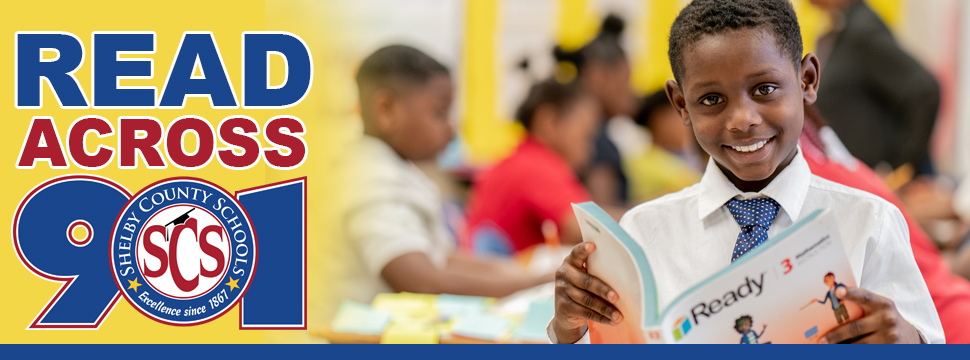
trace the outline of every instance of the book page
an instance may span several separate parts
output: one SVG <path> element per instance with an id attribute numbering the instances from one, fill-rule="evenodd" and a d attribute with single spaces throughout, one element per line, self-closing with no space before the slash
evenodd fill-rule
<path id="1" fill-rule="evenodd" d="M 574 205 L 574 210 L 579 221 L 584 241 L 594 243 L 596 248 L 587 261 L 587 269 L 590 274 L 602 280 L 617 292 L 619 300 L 616 306 L 624 317 L 620 324 L 614 326 L 589 322 L 591 343 L 654 343 L 662 341 L 660 335 L 657 331 L 643 331 L 644 326 L 656 328 L 657 314 L 655 289 L 653 285 L 653 278 L 641 248 L 620 229 L 616 223 L 593 203 L 585 203 L 578 206 Z M 637 257 L 643 262 L 642 268 L 638 263 Z M 639 252 L 638 257 L 633 254 Z"/>

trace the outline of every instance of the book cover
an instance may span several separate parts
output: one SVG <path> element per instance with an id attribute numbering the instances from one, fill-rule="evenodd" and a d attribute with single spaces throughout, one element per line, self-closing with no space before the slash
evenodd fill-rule
<path id="1" fill-rule="evenodd" d="M 779 343 L 816 343 L 821 335 L 845 322 L 860 318 L 864 312 L 858 305 L 840 300 L 834 293 L 840 287 L 854 288 L 856 284 L 833 216 L 827 211 L 817 210 L 722 270 L 683 293 L 664 309 L 659 308 L 651 269 L 644 250 L 594 203 L 573 205 L 583 233 L 584 241 L 594 242 L 598 246 L 587 262 L 587 270 L 613 287 L 622 300 L 617 306 L 626 319 L 639 319 L 635 321 L 627 320 L 616 326 L 590 323 L 590 337 L 592 343 L 729 343 L 752 344 Z"/>

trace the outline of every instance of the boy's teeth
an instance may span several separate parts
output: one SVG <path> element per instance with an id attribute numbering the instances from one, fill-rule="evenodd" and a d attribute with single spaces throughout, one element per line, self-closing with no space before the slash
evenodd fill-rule
<path id="1" fill-rule="evenodd" d="M 761 148 L 766 144 L 768 140 L 764 140 L 749 146 L 732 146 L 733 149 L 740 152 L 752 152 L 757 150 Z"/>

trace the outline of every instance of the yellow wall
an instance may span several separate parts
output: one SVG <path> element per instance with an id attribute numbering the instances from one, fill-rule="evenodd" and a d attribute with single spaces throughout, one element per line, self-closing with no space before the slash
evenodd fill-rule
<path id="1" fill-rule="evenodd" d="M 469 162 L 473 165 L 493 162 L 507 155 L 517 142 L 521 135 L 521 130 L 512 120 L 499 118 L 498 109 L 498 88 L 497 41 L 499 40 L 498 25 L 498 13 L 499 1 L 487 0 L 466 0 L 465 19 L 466 24 L 463 55 L 464 83 L 464 101 L 465 107 L 460 133 L 468 145 L 469 153 Z"/>

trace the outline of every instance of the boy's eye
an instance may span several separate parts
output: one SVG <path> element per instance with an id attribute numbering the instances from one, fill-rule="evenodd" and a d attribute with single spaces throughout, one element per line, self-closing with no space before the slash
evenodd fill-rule
<path id="1" fill-rule="evenodd" d="M 762 95 L 762 96 L 770 94 L 774 91 L 775 91 L 776 87 L 769 85 L 761 85 L 763 86 L 759 86 L 756 90 L 756 95 Z"/>
<path id="2" fill-rule="evenodd" d="M 723 100 L 721 97 L 712 95 L 711 96 L 707 96 L 703 98 L 702 97 L 701 104 L 710 106 L 718 104 L 722 102 Z"/>

